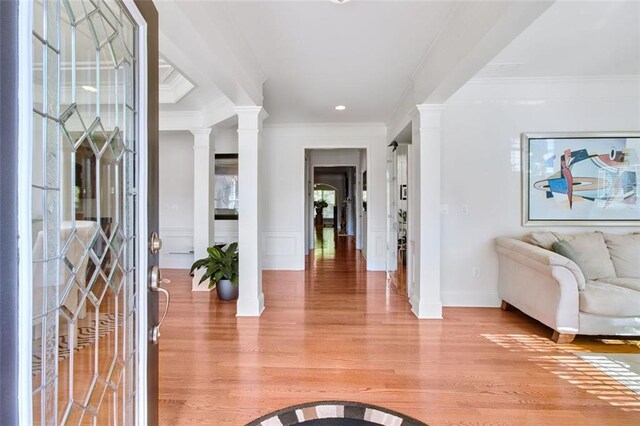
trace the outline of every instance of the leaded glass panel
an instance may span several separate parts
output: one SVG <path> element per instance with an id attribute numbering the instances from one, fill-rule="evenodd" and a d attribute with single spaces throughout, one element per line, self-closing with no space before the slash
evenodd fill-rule
<path id="1" fill-rule="evenodd" d="M 118 0 L 35 0 L 33 12 L 33 112 L 32 155 L 33 333 L 32 356 L 33 424 L 133 424 L 135 403 L 135 322 L 136 318 L 135 261 L 135 135 L 136 119 L 134 42 L 136 29 L 125 8 Z"/>

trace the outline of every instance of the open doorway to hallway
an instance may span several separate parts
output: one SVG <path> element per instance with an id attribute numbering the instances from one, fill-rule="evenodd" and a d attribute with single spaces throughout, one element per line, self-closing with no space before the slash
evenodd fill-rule
<path id="1" fill-rule="evenodd" d="M 346 256 L 349 249 L 359 256 L 366 258 L 366 204 L 366 149 L 307 149 L 305 153 L 305 179 L 307 190 L 305 202 L 306 230 L 305 240 L 308 254 L 315 258 L 331 256 Z M 340 246 L 345 250 L 335 250 Z"/>

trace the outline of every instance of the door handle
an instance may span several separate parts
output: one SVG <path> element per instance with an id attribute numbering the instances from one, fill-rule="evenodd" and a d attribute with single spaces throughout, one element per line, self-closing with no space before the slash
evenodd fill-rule
<path id="1" fill-rule="evenodd" d="M 161 286 L 164 284 L 168 284 L 172 281 L 162 278 L 161 272 L 159 266 L 152 266 L 149 279 L 149 288 L 151 291 L 163 293 L 166 299 L 164 312 L 158 324 L 152 327 L 150 339 L 153 345 L 157 345 L 161 334 L 160 329 L 162 324 L 165 319 L 168 312 L 170 301 L 170 292 Z"/>

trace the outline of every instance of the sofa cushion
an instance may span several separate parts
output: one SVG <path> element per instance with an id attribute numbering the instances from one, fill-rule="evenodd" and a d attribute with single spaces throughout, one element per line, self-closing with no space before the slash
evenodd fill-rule
<path id="1" fill-rule="evenodd" d="M 592 281 L 588 281 L 583 291 L 579 292 L 579 304 L 581 312 L 599 315 L 625 317 L 640 316 L 640 292 L 623 287 L 602 282 Z"/>
<path id="2" fill-rule="evenodd" d="M 532 232 L 528 234 L 523 237 L 523 241 L 536 246 L 549 250 L 553 250 L 552 247 L 554 243 L 559 241 L 559 240 L 554 233 L 546 231 L 541 231 L 537 232 Z"/>
<path id="3" fill-rule="evenodd" d="M 578 264 L 581 268 L 587 280 L 596 280 L 602 278 L 615 277 L 617 276 L 606 245 L 602 233 L 596 232 L 591 233 L 569 234 L 563 234 L 555 233 L 556 237 L 560 240 L 568 241 L 575 251 L 579 259 Z"/>
<path id="4" fill-rule="evenodd" d="M 633 278 L 640 279 L 640 233 L 634 234 L 619 235 L 611 234 L 603 234 L 617 277 L 628 278 Z"/>
<path id="5" fill-rule="evenodd" d="M 598 279 L 597 282 L 610 284 L 613 285 L 623 287 L 640 292 L 640 278 L 604 278 L 602 279 Z"/>
<path id="6" fill-rule="evenodd" d="M 582 265 L 580 265 L 580 259 L 577 253 L 571 244 L 567 241 L 564 240 L 553 243 L 552 248 L 554 252 L 571 260 L 582 270 Z"/>

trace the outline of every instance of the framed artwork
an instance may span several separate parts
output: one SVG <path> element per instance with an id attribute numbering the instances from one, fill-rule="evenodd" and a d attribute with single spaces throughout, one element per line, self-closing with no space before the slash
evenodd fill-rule
<path id="1" fill-rule="evenodd" d="M 364 171 L 362 177 L 363 175 L 362 182 L 362 197 L 363 211 L 366 212 L 367 210 L 367 171 Z"/>
<path id="2" fill-rule="evenodd" d="M 638 187 L 640 172 L 639 158 L 640 150 L 640 132 L 609 132 L 605 133 L 569 133 L 521 134 L 522 154 L 522 202 L 523 226 L 565 225 L 563 226 L 640 226 L 640 196 Z"/>
<path id="3" fill-rule="evenodd" d="M 238 220 L 239 199 L 238 164 L 238 154 L 215 154 L 215 169 L 214 182 L 215 194 L 214 198 L 215 220 Z"/>
<path id="4" fill-rule="evenodd" d="M 400 184 L 400 199 L 403 200 L 407 200 L 407 186 L 406 184 L 402 184 L 401 186 Z"/>

